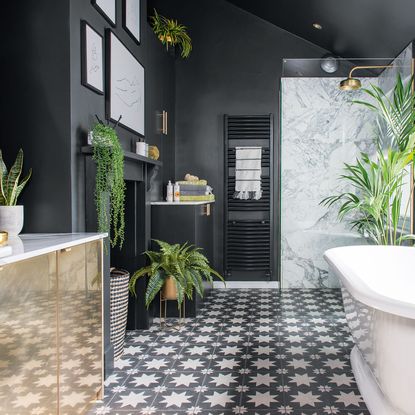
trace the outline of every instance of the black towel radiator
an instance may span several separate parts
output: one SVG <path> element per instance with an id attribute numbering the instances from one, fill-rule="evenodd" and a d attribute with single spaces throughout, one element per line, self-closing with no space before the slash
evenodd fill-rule
<path id="1" fill-rule="evenodd" d="M 273 239 L 273 169 L 273 118 L 271 114 L 265 115 L 247 115 L 241 116 L 225 115 L 224 119 L 225 149 L 225 180 L 224 215 L 225 221 L 224 244 L 224 267 L 226 279 L 251 281 L 258 280 L 274 280 Z M 246 200 L 234 199 L 236 154 L 235 149 L 239 146 L 262 146 L 261 174 L 262 198 L 258 200 Z"/>

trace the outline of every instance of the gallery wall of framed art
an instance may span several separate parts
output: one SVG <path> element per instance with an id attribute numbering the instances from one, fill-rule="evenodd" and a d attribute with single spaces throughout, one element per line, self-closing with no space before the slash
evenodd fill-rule
<path id="1" fill-rule="evenodd" d="M 143 8 L 146 4 L 146 0 L 90 0 L 90 6 L 93 18 L 81 19 L 81 82 L 83 86 L 100 95 L 104 95 L 105 109 L 105 117 L 108 121 L 115 122 L 128 132 L 144 137 L 145 133 L 145 72 L 143 62 L 144 50 L 141 50 L 142 35 L 141 21 L 144 15 Z M 98 25 L 94 24 L 97 20 L 102 23 Z"/>

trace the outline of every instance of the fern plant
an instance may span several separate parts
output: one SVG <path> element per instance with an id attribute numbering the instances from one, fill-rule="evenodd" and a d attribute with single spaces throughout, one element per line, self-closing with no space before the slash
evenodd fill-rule
<path id="1" fill-rule="evenodd" d="M 30 169 L 27 175 L 20 181 L 23 168 L 23 161 L 24 155 L 22 149 L 20 149 L 14 163 L 9 172 L 4 162 L 1 149 L 0 152 L 0 206 L 14 206 L 17 204 L 17 200 L 23 189 L 31 177 L 32 169 Z"/>
<path id="2" fill-rule="evenodd" d="M 177 20 L 167 18 L 158 14 L 154 8 L 154 15 L 150 18 L 153 31 L 168 51 L 169 46 L 180 46 L 182 58 L 187 58 L 190 54 L 192 50 L 192 42 L 190 36 L 188 35 L 186 26 L 178 23 Z"/>
<path id="3" fill-rule="evenodd" d="M 188 244 L 169 244 L 163 241 L 155 240 L 160 248 L 160 252 L 152 251 L 146 251 L 145 254 L 150 261 L 149 265 L 145 266 L 134 273 L 130 280 L 129 285 L 130 292 L 136 296 L 135 286 L 137 279 L 145 276 L 149 277 L 147 288 L 145 294 L 145 302 L 147 309 L 156 295 L 162 288 L 165 281 L 168 277 L 172 277 L 176 283 L 178 307 L 180 307 L 186 297 L 192 299 L 194 289 L 201 298 L 204 294 L 204 290 L 203 279 L 213 285 L 213 280 L 212 275 L 224 282 L 223 277 L 217 272 L 210 267 L 208 259 L 201 253 L 201 249 Z"/>
<path id="4" fill-rule="evenodd" d="M 115 129 L 102 123 L 97 123 L 92 130 L 93 159 L 96 163 L 97 168 L 96 175 L 95 200 L 98 222 L 98 228 L 99 232 L 106 232 L 110 234 L 111 245 L 122 247 L 124 241 L 125 223 L 124 211 L 125 193 L 124 170 L 124 154 Z M 108 196 L 110 205 L 108 212 Z"/>

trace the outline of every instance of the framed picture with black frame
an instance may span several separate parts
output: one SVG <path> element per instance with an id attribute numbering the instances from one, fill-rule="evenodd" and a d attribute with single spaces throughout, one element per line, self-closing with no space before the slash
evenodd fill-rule
<path id="1" fill-rule="evenodd" d="M 101 95 L 104 93 L 104 70 L 103 37 L 91 26 L 84 20 L 81 23 L 81 83 L 86 87 Z"/>
<path id="2" fill-rule="evenodd" d="M 131 132 L 144 136 L 145 132 L 145 68 L 117 36 L 113 33 L 111 29 L 107 29 L 106 32 L 106 101 L 106 118 L 114 122 L 119 122 L 119 124 Z"/>
<path id="3" fill-rule="evenodd" d="M 91 0 L 93 5 L 98 11 L 112 26 L 116 26 L 116 0 Z"/>
<path id="4" fill-rule="evenodd" d="M 123 4 L 122 3 L 123 14 L 122 19 L 123 27 L 125 30 L 132 38 L 139 45 L 141 41 L 141 32 L 140 17 L 141 15 L 140 10 L 141 4 L 141 0 L 122 0 Z"/>

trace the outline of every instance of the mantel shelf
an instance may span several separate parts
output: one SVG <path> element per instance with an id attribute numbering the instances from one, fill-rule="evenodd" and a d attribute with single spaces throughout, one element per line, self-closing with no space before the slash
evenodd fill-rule
<path id="1" fill-rule="evenodd" d="M 124 151 L 124 158 L 128 160 L 138 161 L 141 162 L 156 166 L 162 166 L 163 164 L 161 161 L 152 159 L 152 158 L 147 157 L 128 151 Z M 88 145 L 89 146 L 82 146 L 81 151 L 84 154 L 88 155 L 92 155 L 93 151 L 92 146 Z"/>

